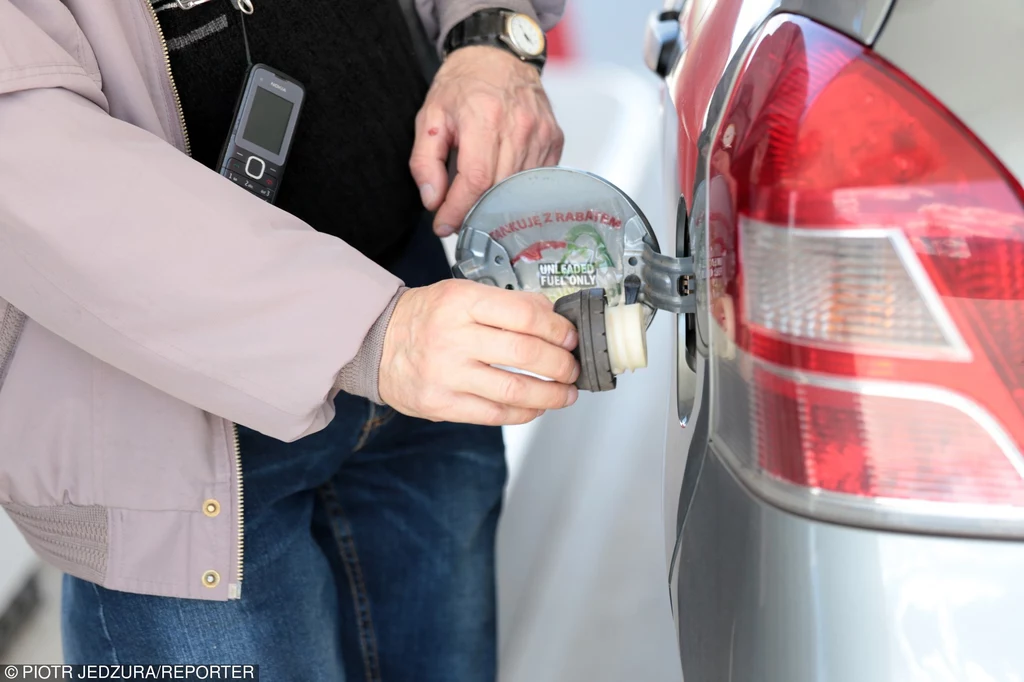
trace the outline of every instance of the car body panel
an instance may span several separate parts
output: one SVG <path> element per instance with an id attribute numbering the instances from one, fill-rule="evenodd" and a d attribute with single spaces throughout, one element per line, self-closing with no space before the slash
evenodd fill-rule
<path id="1" fill-rule="evenodd" d="M 1024 667 L 1024 649 L 1019 645 L 1024 629 L 1016 615 L 1024 611 L 1024 544 L 881 532 L 817 522 L 784 512 L 756 498 L 735 478 L 712 448 L 705 460 L 688 515 L 674 578 L 679 580 L 677 614 L 685 680 L 726 680 L 766 682 L 845 682 L 1019 680 Z"/>
<path id="2" fill-rule="evenodd" d="M 735 416 L 713 414 L 708 392 L 715 383 L 707 359 L 708 324 L 706 231 L 713 218 L 706 207 L 722 188 L 710 183 L 706 156 L 748 46 L 767 18 L 786 11 L 808 17 L 872 46 L 919 82 L 963 120 L 1018 178 L 1024 177 L 1024 138 L 1012 121 L 1024 99 L 1024 87 L 1008 65 L 1024 64 L 1024 5 L 1007 0 L 967 5 L 950 0 L 857 1 L 694 0 L 682 12 L 679 55 L 666 80 L 679 122 L 677 141 L 680 188 L 688 213 L 674 244 L 677 255 L 695 255 L 697 302 L 694 373 L 685 363 L 685 316 L 680 317 L 677 334 L 675 392 L 678 424 L 669 424 L 666 453 L 666 541 L 674 539 L 670 580 L 685 679 L 749 682 L 956 680 L 1023 680 L 1024 649 L 1016 645 L 1024 631 L 1018 616 L 1024 604 L 1024 543 L 921 535 L 849 527 L 792 514 L 769 504 L 737 479 L 709 441 L 709 424 Z"/>
<path id="3" fill-rule="evenodd" d="M 1024 4 L 1018 0 L 990 0 L 968 3 L 958 0 L 900 0 L 893 10 L 883 32 L 874 47 L 877 52 L 905 72 L 938 99 L 976 134 L 1019 181 L 1024 183 L 1024 76 L 1020 73 L 1024 62 Z"/>

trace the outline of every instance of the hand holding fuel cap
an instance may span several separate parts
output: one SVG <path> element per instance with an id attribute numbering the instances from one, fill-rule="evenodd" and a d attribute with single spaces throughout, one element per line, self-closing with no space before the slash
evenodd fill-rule
<path id="1" fill-rule="evenodd" d="M 398 301 L 386 333 L 379 377 L 379 389 L 382 400 L 403 414 L 431 420 L 492 425 L 520 424 L 530 422 L 545 411 L 573 405 L 579 393 L 573 385 L 579 374 L 579 367 L 571 353 L 577 342 L 577 332 L 570 322 L 553 311 L 553 303 L 538 294 L 508 291 L 465 280 L 451 280 L 405 292 Z M 509 366 L 553 379 L 547 381 L 494 368 L 493 365 Z"/>

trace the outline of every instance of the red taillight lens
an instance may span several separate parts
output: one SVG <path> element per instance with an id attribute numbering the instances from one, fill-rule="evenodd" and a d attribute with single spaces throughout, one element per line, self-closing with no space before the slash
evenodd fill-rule
<path id="1" fill-rule="evenodd" d="M 739 74 L 710 155 L 708 261 L 715 391 L 713 440 L 754 483 L 770 489 L 781 501 L 838 519 L 919 527 L 925 514 L 936 529 L 962 513 L 995 521 L 976 530 L 1024 534 L 1024 246 L 1024 217 L 1020 188 L 985 148 L 943 107 L 900 72 L 854 41 L 801 18 L 777 16 L 762 31 Z"/>

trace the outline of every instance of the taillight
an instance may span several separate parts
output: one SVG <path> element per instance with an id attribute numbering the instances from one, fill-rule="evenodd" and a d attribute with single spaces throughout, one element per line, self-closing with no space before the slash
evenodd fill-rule
<path id="1" fill-rule="evenodd" d="M 940 104 L 897 69 L 854 41 L 805 19 L 782 15 L 771 20 L 751 47 L 732 92 L 709 158 L 707 261 L 714 385 L 713 442 L 749 483 L 775 502 L 804 513 L 845 522 L 948 532 L 1024 535 L 1024 215 L 1021 189 L 976 138 Z"/>

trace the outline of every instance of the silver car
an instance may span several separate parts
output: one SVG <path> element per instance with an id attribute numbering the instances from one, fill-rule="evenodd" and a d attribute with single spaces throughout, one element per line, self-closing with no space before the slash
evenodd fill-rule
<path id="1" fill-rule="evenodd" d="M 694 275 L 680 282 L 680 292 L 693 292 L 696 313 L 678 317 L 676 419 L 669 427 L 666 466 L 670 585 L 686 682 L 1024 681 L 1024 140 L 1024 2 L 1011 0 L 694 0 L 672 2 L 650 22 L 647 62 L 663 76 L 674 108 L 680 208 L 675 253 L 692 261 Z"/>

